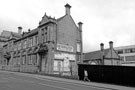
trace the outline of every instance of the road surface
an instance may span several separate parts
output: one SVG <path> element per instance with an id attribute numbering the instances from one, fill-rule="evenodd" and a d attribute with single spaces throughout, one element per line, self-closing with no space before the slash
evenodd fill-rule
<path id="1" fill-rule="evenodd" d="M 64 82 L 64 80 L 60 80 L 60 77 L 57 81 L 57 79 L 50 78 L 52 77 L 48 78 L 38 77 L 38 76 L 31 74 L 27 74 L 27 75 L 23 73 L 19 73 L 15 72 L 15 73 L 4 71 L 0 71 L 0 90 L 113 90 L 115 89 L 108 88 L 98 87 L 80 84 L 78 84 L 74 82 L 66 82 L 66 78 Z"/>

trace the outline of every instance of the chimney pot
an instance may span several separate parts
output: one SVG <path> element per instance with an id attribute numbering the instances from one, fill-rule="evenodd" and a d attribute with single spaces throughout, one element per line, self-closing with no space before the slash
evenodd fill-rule
<path id="1" fill-rule="evenodd" d="M 104 44 L 102 42 L 100 45 L 101 51 L 105 50 L 104 49 Z"/>
<path id="2" fill-rule="evenodd" d="M 22 32 L 22 27 L 20 25 L 18 28 L 18 34 L 21 34 Z"/>
<path id="3" fill-rule="evenodd" d="M 78 23 L 79 29 L 82 33 L 82 24 L 84 23 L 80 22 Z"/>
<path id="4" fill-rule="evenodd" d="M 110 48 L 111 49 L 113 49 L 113 41 L 111 41 L 109 42 Z"/>
<path id="5" fill-rule="evenodd" d="M 71 6 L 68 4 L 66 4 L 65 7 L 66 11 L 66 15 L 70 15 L 70 10 Z"/>

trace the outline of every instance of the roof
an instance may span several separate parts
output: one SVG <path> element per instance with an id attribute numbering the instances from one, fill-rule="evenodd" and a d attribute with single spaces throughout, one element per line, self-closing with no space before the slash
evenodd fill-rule
<path id="1" fill-rule="evenodd" d="M 11 31 L 8 31 L 4 30 L 2 31 L 0 36 L 9 37 L 11 35 Z"/>
<path id="2" fill-rule="evenodd" d="M 27 32 L 23 35 L 22 36 L 22 37 L 16 40 L 16 42 L 21 40 L 27 37 L 29 37 L 36 34 L 37 32 L 38 34 L 38 30 L 40 29 L 36 28 L 34 29 L 29 32 Z"/>
<path id="3" fill-rule="evenodd" d="M 21 38 L 21 35 L 17 33 L 13 32 L 11 32 L 11 35 L 14 37 Z"/>
<path id="4" fill-rule="evenodd" d="M 59 21 L 63 19 L 66 15 L 63 16 L 57 19 L 57 21 Z"/>
<path id="5" fill-rule="evenodd" d="M 115 50 L 128 49 L 135 48 L 135 45 L 130 45 L 126 46 L 114 47 Z"/>
<path id="6" fill-rule="evenodd" d="M 85 53 L 85 60 L 89 60 L 88 59 L 90 60 L 97 59 L 102 59 L 102 51 L 100 50 L 96 51 L 87 53 Z M 105 49 L 104 52 L 105 57 L 109 51 L 109 49 Z"/>
<path id="7" fill-rule="evenodd" d="M 0 36 L 8 38 L 12 35 L 15 37 L 20 38 L 21 36 L 21 35 L 15 32 L 7 31 L 8 30 L 3 30 L 3 31 Z"/>

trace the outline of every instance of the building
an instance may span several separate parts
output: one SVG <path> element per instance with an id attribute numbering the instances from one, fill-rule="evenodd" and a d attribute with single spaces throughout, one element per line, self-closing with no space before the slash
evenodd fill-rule
<path id="1" fill-rule="evenodd" d="M 7 51 L 11 54 L 11 57 L 9 62 L 10 70 L 25 72 L 42 72 L 52 74 L 72 75 L 78 74 L 77 73 L 77 63 L 81 63 L 82 61 L 82 22 L 79 22 L 77 27 L 70 13 L 71 6 L 68 4 L 66 4 L 65 7 L 65 15 L 57 19 L 51 17 L 46 15 L 46 12 L 45 15 L 41 18 L 43 19 L 39 22 L 39 26 L 33 30 L 28 30 L 28 32 L 23 33 L 21 38 L 18 39 L 14 41 L 13 42 L 11 48 L 13 48 L 9 50 L 9 47 Z"/>
<path id="2" fill-rule="evenodd" d="M 21 32 L 22 28 L 20 27 L 18 27 L 18 34 L 17 32 L 13 32 L 4 30 L 1 32 L 0 39 L 0 65 L 4 65 L 9 63 L 8 62 L 10 58 L 11 57 L 9 52 L 6 50 L 10 50 L 11 49 L 11 45 L 14 43 L 12 42 L 20 38 L 21 38 Z"/>
<path id="3" fill-rule="evenodd" d="M 128 66 L 135 66 L 135 45 L 128 45 L 130 46 L 126 46 L 116 47 L 114 48 L 119 55 L 120 55 L 122 60 L 121 65 Z"/>
<path id="4" fill-rule="evenodd" d="M 96 51 L 92 52 L 85 53 L 84 56 L 84 61 L 83 62 L 88 64 L 101 65 L 120 65 L 121 62 L 120 57 L 113 48 L 113 43 L 111 40 L 109 43 L 110 48 L 106 49 L 104 49 L 104 44 L 102 43 L 100 44 L 101 50 Z"/>

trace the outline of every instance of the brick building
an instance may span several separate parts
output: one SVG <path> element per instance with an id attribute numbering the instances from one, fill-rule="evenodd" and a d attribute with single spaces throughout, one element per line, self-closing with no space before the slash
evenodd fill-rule
<path id="1" fill-rule="evenodd" d="M 80 22 L 78 23 L 78 27 L 75 23 L 70 13 L 71 6 L 68 4 L 66 4 L 65 7 L 65 15 L 57 19 L 50 17 L 45 14 L 42 18 L 43 19 L 39 22 L 39 26 L 33 30 L 29 30 L 28 32 L 22 34 L 22 37 L 14 41 L 13 42 L 11 46 L 11 52 L 10 50 L 11 57 L 9 62 L 10 70 L 26 72 L 36 72 L 38 71 L 47 73 L 51 73 L 66 75 L 73 75 L 77 74 L 77 64 L 78 62 L 82 62 L 82 23 Z"/>
<path id="2" fill-rule="evenodd" d="M 110 48 L 106 49 L 104 49 L 104 44 L 102 43 L 100 44 L 101 50 L 90 52 L 84 54 L 84 61 L 83 62 L 88 64 L 103 65 L 120 65 L 121 63 L 120 57 L 116 52 L 113 47 L 113 43 L 111 40 L 109 43 Z"/>

